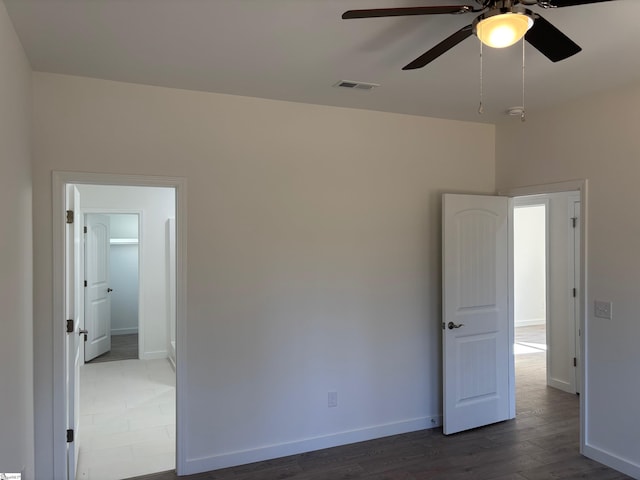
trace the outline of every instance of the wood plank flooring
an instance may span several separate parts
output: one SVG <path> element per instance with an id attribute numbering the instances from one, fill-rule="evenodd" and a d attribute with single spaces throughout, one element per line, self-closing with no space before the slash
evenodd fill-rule
<path id="1" fill-rule="evenodd" d="M 134 359 L 138 359 L 138 334 L 114 335 L 111 336 L 111 349 L 112 350 L 86 363 L 98 363 Z"/>
<path id="2" fill-rule="evenodd" d="M 579 455 L 579 402 L 578 397 L 545 386 L 545 354 L 541 352 L 516 356 L 517 384 L 517 419 L 445 437 L 440 429 L 426 430 L 230 468 L 178 478 L 173 471 L 137 477 L 137 480 L 273 480 L 279 479 L 302 480 L 341 480 L 352 479 L 375 480 L 525 480 L 574 479 L 620 480 L 631 478 Z"/>

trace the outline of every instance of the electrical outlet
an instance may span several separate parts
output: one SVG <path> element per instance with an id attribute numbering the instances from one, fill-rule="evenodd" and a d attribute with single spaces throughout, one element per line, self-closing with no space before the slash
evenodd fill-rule
<path id="1" fill-rule="evenodd" d="M 600 301 L 596 300 L 594 303 L 594 316 L 598 318 L 605 319 L 612 319 L 612 303 L 607 301 Z"/>
<path id="2" fill-rule="evenodd" d="M 328 407 L 332 408 L 333 407 L 337 407 L 338 403 L 337 392 L 328 392 Z"/>

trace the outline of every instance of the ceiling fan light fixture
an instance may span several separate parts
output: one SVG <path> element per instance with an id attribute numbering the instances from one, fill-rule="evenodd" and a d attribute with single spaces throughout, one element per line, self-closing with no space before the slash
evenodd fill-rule
<path id="1" fill-rule="evenodd" d="M 497 48 L 504 48 L 512 45 L 519 41 L 527 32 L 533 24 L 533 18 L 525 12 L 515 12 L 508 9 L 499 9 L 479 17 L 475 27 L 475 33 L 482 43 L 490 47 Z"/>

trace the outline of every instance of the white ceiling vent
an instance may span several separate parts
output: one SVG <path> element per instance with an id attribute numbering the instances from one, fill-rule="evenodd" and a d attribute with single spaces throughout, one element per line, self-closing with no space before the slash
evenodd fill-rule
<path id="1" fill-rule="evenodd" d="M 370 91 L 375 88 L 381 86 L 378 84 L 361 82 L 357 82 L 345 80 L 342 80 L 333 85 L 335 87 L 349 88 L 350 89 L 364 91 Z"/>

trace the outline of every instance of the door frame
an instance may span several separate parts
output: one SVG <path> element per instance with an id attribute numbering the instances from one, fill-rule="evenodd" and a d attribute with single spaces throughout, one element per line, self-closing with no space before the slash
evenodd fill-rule
<path id="1" fill-rule="evenodd" d="M 588 244 L 587 237 L 588 215 L 588 179 L 579 179 L 553 183 L 511 188 L 499 191 L 499 195 L 514 197 L 558 193 L 572 191 L 578 192 L 580 197 L 580 213 L 581 219 L 579 223 L 580 231 L 580 272 L 579 287 L 581 295 L 579 297 L 579 325 L 582 335 L 579 337 L 581 360 L 577 367 L 581 386 L 580 403 L 580 453 L 584 454 L 588 429 L 587 416 L 589 387 L 587 377 L 589 352 L 587 347 L 588 343 L 589 327 L 586 314 L 588 302 Z M 509 243 L 509 255 L 513 259 L 513 238 Z M 510 288 L 509 301 L 513 306 L 513 288 Z M 513 286 L 513 270 L 511 267 L 509 284 Z M 511 317 L 510 324 L 513 328 L 515 318 Z M 513 307 L 509 313 L 513 316 Z"/>
<path id="2" fill-rule="evenodd" d="M 567 379 L 558 379 L 553 376 L 555 368 L 560 364 L 569 365 L 573 357 L 580 363 L 579 332 L 579 314 L 577 306 L 581 300 L 581 290 L 572 299 L 569 295 L 572 289 L 577 289 L 576 281 L 579 277 L 579 260 L 575 255 L 579 255 L 580 249 L 576 241 L 580 239 L 579 230 L 569 222 L 574 216 L 574 202 L 580 202 L 580 195 L 578 191 L 573 190 L 551 194 L 542 194 L 514 198 L 514 218 L 516 209 L 531 206 L 543 206 L 545 210 L 545 264 L 546 268 L 545 277 L 545 303 L 546 344 L 550 347 L 546 351 L 546 385 L 573 394 L 579 393 L 579 371 L 576 363 Z M 552 273 L 552 263 L 551 258 L 557 259 L 561 256 L 566 259 L 566 283 L 555 283 L 556 293 L 561 284 L 567 296 L 567 326 L 570 326 L 566 352 L 572 351 L 569 356 L 561 358 L 554 354 L 553 322 L 549 323 L 553 317 L 550 286 L 557 280 L 556 273 Z M 567 202 L 564 211 L 567 222 L 562 226 L 552 227 L 553 209 L 549 208 L 554 195 L 559 195 Z M 562 250 L 554 249 L 557 245 L 551 239 L 555 240 L 563 227 L 562 235 L 566 235 L 566 250 L 561 254 Z M 563 209 L 557 208 L 555 216 Z M 575 216 L 579 217 L 579 211 Z"/>
<path id="3" fill-rule="evenodd" d="M 137 312 L 138 320 L 138 358 L 141 358 L 143 351 L 142 347 L 144 335 L 144 322 L 140 321 L 144 318 L 143 304 L 141 300 L 144 285 L 143 278 L 143 273 L 141 267 L 144 254 L 143 249 L 143 243 L 142 238 L 144 234 L 142 230 L 144 212 L 140 209 L 103 208 L 91 207 L 83 208 L 81 205 L 80 216 L 84 226 L 85 214 L 128 215 L 137 215 L 138 231 L 138 308 Z M 86 255 L 86 245 L 84 243 L 82 255 Z"/>
<path id="4" fill-rule="evenodd" d="M 166 187 L 175 188 L 176 249 L 176 470 L 179 475 L 186 471 L 185 440 L 186 413 L 185 408 L 187 391 L 185 387 L 186 381 L 185 350 L 187 309 L 187 182 L 185 177 L 173 177 L 76 172 L 52 171 L 53 285 L 52 289 L 53 317 L 56 326 L 53 330 L 53 400 L 52 404 L 54 437 L 53 442 L 53 478 L 67 479 L 66 437 L 66 383 L 65 360 L 66 356 L 65 301 L 67 293 L 65 282 L 65 271 L 66 189 L 68 184 L 86 184 L 120 186 Z"/>

